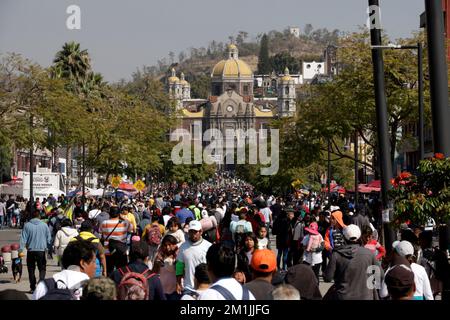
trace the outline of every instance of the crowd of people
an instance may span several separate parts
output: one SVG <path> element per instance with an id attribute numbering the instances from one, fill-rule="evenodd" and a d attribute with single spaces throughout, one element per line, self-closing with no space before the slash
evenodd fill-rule
<path id="1" fill-rule="evenodd" d="M 400 241 L 394 242 L 392 252 L 387 252 L 377 239 L 380 232 L 378 216 L 370 204 L 356 205 L 343 195 L 321 200 L 319 196 L 313 198 L 297 193 L 281 197 L 256 193 L 251 186 L 241 182 L 225 185 L 203 184 L 198 186 L 178 188 L 162 187 L 145 197 L 136 199 L 90 198 L 83 202 L 81 198 L 49 197 L 40 204 L 33 204 L 32 216 L 24 215 L 24 224 L 20 241 L 21 250 L 26 250 L 30 289 L 34 299 L 207 300 L 264 300 L 281 299 L 324 300 L 433 299 L 440 293 L 443 299 L 448 299 L 450 269 L 445 251 L 432 247 L 432 233 L 413 226 L 405 226 L 399 233 Z M 62 271 L 46 279 L 47 259 L 55 255 Z M 318 286 L 321 280 L 334 283 L 323 297 Z M 39 272 L 39 279 L 35 275 L 36 265 Z"/>

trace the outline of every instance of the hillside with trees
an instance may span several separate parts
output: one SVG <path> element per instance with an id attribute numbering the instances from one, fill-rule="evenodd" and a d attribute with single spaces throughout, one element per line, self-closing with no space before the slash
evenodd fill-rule
<path id="1" fill-rule="evenodd" d="M 239 47 L 239 57 L 249 65 L 255 73 L 259 70 L 258 66 L 261 47 L 267 48 L 267 55 L 269 59 L 264 70 L 274 71 L 281 73 L 284 69 L 285 60 L 292 73 L 299 72 L 302 61 L 321 60 L 325 49 L 327 45 L 337 43 L 341 31 L 337 30 L 330 31 L 325 28 L 315 29 L 308 23 L 298 38 L 291 34 L 288 27 L 284 31 L 271 30 L 265 34 L 261 33 L 251 38 L 246 31 L 239 31 L 237 35 L 229 36 L 227 42 L 222 42 L 214 40 L 210 41 L 207 47 L 193 48 L 181 52 L 177 55 L 173 52 L 169 52 L 167 57 L 160 59 L 155 66 L 144 66 L 145 72 L 163 81 L 169 74 L 172 67 L 176 68 L 178 72 L 183 71 L 187 80 L 192 84 L 192 98 L 204 98 L 209 90 L 209 76 L 215 64 L 221 60 L 227 58 L 227 45 L 232 42 Z"/>

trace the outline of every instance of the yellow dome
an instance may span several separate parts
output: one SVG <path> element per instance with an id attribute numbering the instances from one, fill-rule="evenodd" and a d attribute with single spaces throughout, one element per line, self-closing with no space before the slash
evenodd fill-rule
<path id="1" fill-rule="evenodd" d="M 292 81 L 293 80 L 290 75 L 289 73 L 289 69 L 286 67 L 284 71 L 285 73 L 285 74 L 281 79 L 282 82 Z"/>
<path id="2" fill-rule="evenodd" d="M 172 76 L 168 78 L 169 83 L 173 83 L 180 82 L 180 79 L 179 78 L 175 76 Z"/>
<path id="3" fill-rule="evenodd" d="M 212 77 L 229 77 L 233 78 L 242 77 L 250 77 L 253 75 L 252 71 L 248 65 L 244 61 L 237 59 L 230 58 L 230 59 L 219 61 L 214 67 L 212 73 Z"/>
<path id="4" fill-rule="evenodd" d="M 237 46 L 233 44 L 229 44 L 228 47 L 229 50 L 236 49 L 237 49 Z"/>

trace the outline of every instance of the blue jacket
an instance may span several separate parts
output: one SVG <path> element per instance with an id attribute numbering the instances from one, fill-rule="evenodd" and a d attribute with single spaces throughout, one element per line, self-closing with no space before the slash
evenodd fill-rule
<path id="1" fill-rule="evenodd" d="M 29 251 L 45 251 L 51 244 L 51 236 L 50 231 L 47 225 L 43 222 L 36 218 L 32 219 L 26 223 L 22 231 L 20 241 L 20 247 L 22 250 L 25 248 Z"/>

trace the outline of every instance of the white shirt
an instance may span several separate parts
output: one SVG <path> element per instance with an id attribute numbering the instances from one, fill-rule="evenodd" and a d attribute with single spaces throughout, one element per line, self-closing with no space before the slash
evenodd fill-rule
<path id="1" fill-rule="evenodd" d="M 101 212 L 102 211 L 98 209 L 94 209 L 94 210 L 89 211 L 88 215 L 89 219 L 95 219 Z"/>
<path id="2" fill-rule="evenodd" d="M 173 216 L 167 215 L 163 215 L 164 226 L 166 227 L 168 222 L 172 217 Z"/>
<path id="3" fill-rule="evenodd" d="M 56 236 L 55 234 L 54 246 L 57 250 L 57 255 L 62 256 L 64 250 L 67 246 L 72 238 L 78 236 L 78 232 L 76 229 L 69 227 L 62 227 L 61 229 L 57 231 Z"/>
<path id="4" fill-rule="evenodd" d="M 238 225 L 243 225 L 244 227 L 244 233 L 248 233 L 253 232 L 252 226 L 251 223 L 245 220 L 241 220 L 237 221 L 232 221 L 230 224 L 230 230 L 232 233 L 233 234 L 235 233 Z"/>
<path id="5" fill-rule="evenodd" d="M 57 282 L 57 287 L 61 289 L 70 288 L 68 289 L 73 290 L 75 298 L 79 301 L 82 294 L 82 286 L 85 281 L 89 280 L 89 276 L 85 273 L 81 272 L 79 266 L 70 265 L 69 268 L 53 275 L 53 279 Z M 42 280 L 37 286 L 32 296 L 32 300 L 38 300 L 46 294 L 48 290 L 44 282 Z"/>
<path id="6" fill-rule="evenodd" d="M 183 262 L 185 264 L 184 275 L 184 286 L 190 289 L 194 289 L 194 279 L 195 267 L 202 263 L 206 263 L 206 254 L 209 248 L 212 244 L 208 241 L 204 239 L 194 244 L 189 240 L 183 243 L 180 248 L 177 257 L 177 261 Z"/>
<path id="7" fill-rule="evenodd" d="M 219 207 L 215 209 L 218 213 L 219 212 L 222 219 L 224 218 L 225 212 L 221 207 Z"/>
<path id="8" fill-rule="evenodd" d="M 256 245 L 257 247 L 257 249 L 267 249 L 267 247 L 269 243 L 269 239 L 265 237 L 266 238 L 260 239 L 261 238 L 256 239 L 258 240 Z"/>
<path id="9" fill-rule="evenodd" d="M 243 286 L 237 281 L 233 278 L 227 278 L 225 279 L 221 279 L 213 284 L 212 286 L 219 285 L 225 288 L 238 300 L 242 300 L 243 296 Z M 198 300 L 225 300 L 225 298 L 216 290 L 209 288 L 200 294 Z M 256 300 L 252 293 L 249 290 L 249 300 Z"/>
<path id="10" fill-rule="evenodd" d="M 414 280 L 416 288 L 416 290 L 414 294 L 414 296 L 425 297 L 426 300 L 434 300 L 433 294 L 431 288 L 430 282 L 428 276 L 424 267 L 418 264 L 412 262 L 411 267 L 411 268 L 414 273 Z"/>
<path id="11" fill-rule="evenodd" d="M 308 263 L 312 266 L 322 263 L 322 252 L 307 252 L 306 249 L 307 245 L 308 247 L 309 239 L 309 234 L 303 238 L 302 243 L 305 249 L 304 252 L 303 256 L 303 260 Z"/>
<path id="12" fill-rule="evenodd" d="M 266 224 L 267 223 L 271 222 L 270 221 L 270 217 L 272 213 L 272 212 L 269 207 L 266 207 L 260 210 L 260 211 L 264 216 Z"/>

